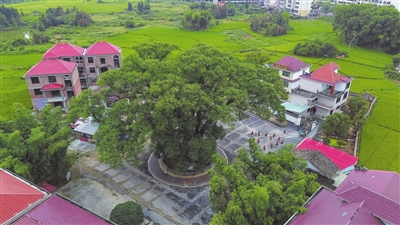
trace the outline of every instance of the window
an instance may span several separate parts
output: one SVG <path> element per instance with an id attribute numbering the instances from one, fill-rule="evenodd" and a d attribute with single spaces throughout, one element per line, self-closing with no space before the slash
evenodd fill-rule
<path id="1" fill-rule="evenodd" d="M 290 3 L 287 7 L 291 8 L 291 7 Z"/>
<path id="2" fill-rule="evenodd" d="M 297 2 L 294 4 L 298 5 L 301 3 Z"/>
<path id="3" fill-rule="evenodd" d="M 346 84 L 346 88 L 347 90 L 350 86 L 350 82 Z"/>
<path id="4" fill-rule="evenodd" d="M 89 57 L 87 58 L 88 62 L 89 63 L 94 63 L 93 57 Z"/>
<path id="5" fill-rule="evenodd" d="M 286 81 L 283 81 L 284 85 L 284 87 L 288 87 L 289 85 L 290 84 Z"/>
<path id="6" fill-rule="evenodd" d="M 76 57 L 76 62 L 79 63 L 83 63 L 83 60 L 81 56 L 80 57 Z"/>
<path id="7" fill-rule="evenodd" d="M 61 60 L 70 62 L 70 58 L 64 58 Z"/>
<path id="8" fill-rule="evenodd" d="M 71 80 L 66 80 L 65 82 L 65 86 L 68 87 L 72 87 L 72 83 Z"/>
<path id="9" fill-rule="evenodd" d="M 106 58 L 100 58 L 100 63 L 102 64 L 106 64 L 105 59 Z"/>
<path id="10" fill-rule="evenodd" d="M 89 70 L 90 73 L 95 73 L 95 67 L 90 67 Z"/>
<path id="11" fill-rule="evenodd" d="M 285 71 L 284 70 L 282 75 L 286 77 L 290 77 L 290 72 Z"/>
<path id="12" fill-rule="evenodd" d="M 49 76 L 48 79 L 49 82 L 56 82 L 56 80 L 55 76 Z"/>
<path id="13" fill-rule="evenodd" d="M 295 6 L 295 9 L 298 9 L 299 7 L 300 6 Z"/>
<path id="14" fill-rule="evenodd" d="M 336 103 L 340 102 L 340 98 L 341 99 L 339 96 L 336 100 Z"/>
<path id="15" fill-rule="evenodd" d="M 347 98 L 348 92 L 346 92 L 343 96 L 343 100 Z"/>
<path id="16" fill-rule="evenodd" d="M 38 96 L 43 95 L 41 90 L 39 89 L 34 89 L 34 92 L 36 96 Z"/>
<path id="17" fill-rule="evenodd" d="M 31 80 L 32 85 L 33 84 L 37 84 L 40 83 L 39 78 L 37 77 L 32 77 Z"/>
<path id="18" fill-rule="evenodd" d="M 114 66 L 115 68 L 119 68 L 120 66 L 119 60 L 119 56 L 118 55 L 114 55 L 113 58 L 114 62 Z"/>

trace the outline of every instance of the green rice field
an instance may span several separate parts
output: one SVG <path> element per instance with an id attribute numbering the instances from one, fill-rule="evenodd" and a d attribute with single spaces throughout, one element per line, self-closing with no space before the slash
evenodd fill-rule
<path id="1" fill-rule="evenodd" d="M 200 42 L 215 46 L 220 49 L 231 53 L 243 59 L 249 51 L 262 50 L 268 53 L 271 63 L 290 53 L 297 43 L 312 39 L 319 38 L 332 41 L 341 50 L 347 51 L 347 45 L 341 44 L 340 39 L 334 32 L 330 23 L 322 20 L 292 20 L 291 25 L 294 29 L 289 31 L 287 35 L 276 37 L 265 37 L 250 30 L 249 22 L 226 21 L 205 31 L 193 32 L 179 29 L 176 25 L 178 21 L 170 21 L 162 18 L 183 12 L 187 9 L 188 5 L 172 6 L 172 1 L 167 1 L 152 3 L 152 10 L 158 10 L 153 17 L 161 19 L 156 21 L 146 21 L 146 26 L 133 29 L 128 29 L 122 26 L 115 26 L 116 22 L 122 18 L 143 21 L 136 13 L 126 14 L 118 14 L 125 10 L 128 1 L 103 1 L 107 3 L 97 3 L 97 1 L 81 1 L 75 0 L 67 1 L 47 0 L 10 5 L 25 12 L 27 21 L 31 21 L 36 18 L 32 15 L 35 11 L 43 12 L 49 7 L 61 6 L 66 7 L 78 6 L 78 8 L 92 14 L 97 25 L 93 27 L 64 31 L 60 28 L 55 28 L 50 32 L 57 40 L 66 41 L 81 46 L 87 46 L 96 41 L 108 41 L 122 48 L 123 57 L 133 53 L 132 47 L 141 43 L 153 41 L 173 43 L 178 46 L 179 50 L 173 52 L 172 57 Z M 298 57 L 304 61 L 311 64 L 313 70 L 331 61 L 341 66 L 339 72 L 355 78 L 351 87 L 351 91 L 357 93 L 369 92 L 378 98 L 371 116 L 362 130 L 361 141 L 358 154 L 360 163 L 371 169 L 393 170 L 399 172 L 400 158 L 400 90 L 397 84 L 385 78 L 381 68 L 391 62 L 392 56 L 375 50 L 365 49 L 352 46 L 348 57 L 343 59 L 327 58 L 329 59 Z M 30 67 L 38 62 L 50 45 L 37 46 L 43 52 L 26 54 L 0 54 L 0 105 L 0 115 L 9 119 L 11 113 L 11 107 L 14 102 L 20 102 L 28 107 L 31 105 L 25 81 L 22 77 Z M 1 32 L 1 42 L 7 41 L 18 35 L 22 35 L 26 28 Z M 175 13 L 164 13 L 170 9 Z M 132 1 L 135 8 L 138 1 Z M 99 27 L 103 23 L 107 24 L 103 27 Z"/>

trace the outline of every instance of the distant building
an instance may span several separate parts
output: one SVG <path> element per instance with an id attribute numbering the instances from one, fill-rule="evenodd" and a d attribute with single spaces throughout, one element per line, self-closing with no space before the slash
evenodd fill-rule
<path id="1" fill-rule="evenodd" d="M 344 5 L 353 4 L 374 4 L 380 6 L 388 6 L 393 5 L 396 9 L 400 11 L 400 0 L 331 0 L 332 4 L 346 4 Z M 322 0 L 324 2 L 328 0 Z"/>
<path id="2" fill-rule="evenodd" d="M 288 10 L 291 14 L 299 16 L 304 16 L 302 17 L 308 16 L 308 15 L 311 11 L 311 7 L 313 3 L 314 0 L 286 0 L 285 5 L 285 9 Z"/>
<path id="3" fill-rule="evenodd" d="M 400 175 L 396 172 L 374 170 L 364 171 L 355 170 L 348 175 L 335 191 L 333 191 L 323 186 L 312 195 L 304 205 L 309 212 L 302 214 L 294 214 L 284 225 L 323 224 L 335 224 L 339 225 L 356 224 L 380 225 L 395 224 L 400 224 Z"/>
<path id="4" fill-rule="evenodd" d="M 67 110 L 67 103 L 69 99 L 80 94 L 83 89 L 88 88 L 95 85 L 100 74 L 107 71 L 119 68 L 121 64 L 121 49 L 118 47 L 107 42 L 97 42 L 86 49 L 66 43 L 55 45 L 44 54 L 41 61 L 30 69 L 24 76 L 26 80 L 32 101 L 32 104 L 35 110 L 41 110 L 46 104 L 50 104 L 54 107 L 59 106 L 64 110 Z"/>

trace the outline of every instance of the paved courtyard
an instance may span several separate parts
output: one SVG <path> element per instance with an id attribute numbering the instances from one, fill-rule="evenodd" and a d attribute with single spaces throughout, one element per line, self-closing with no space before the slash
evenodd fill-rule
<path id="1" fill-rule="evenodd" d="M 156 224 L 164 225 L 173 224 L 208 224 L 214 214 L 212 210 L 208 195 L 210 187 L 206 185 L 195 187 L 178 187 L 165 184 L 157 180 L 150 174 L 147 163 L 151 153 L 145 153 L 140 156 L 141 162 L 138 168 L 133 168 L 128 164 L 122 167 L 115 169 L 110 168 L 110 166 L 97 161 L 96 154 L 91 145 L 74 142 L 70 149 L 81 151 L 88 151 L 91 157 L 80 157 L 83 173 L 85 178 L 79 182 L 83 182 L 86 179 L 91 179 L 100 183 L 117 193 L 126 198 L 134 199 L 142 205 L 145 214 Z M 248 139 L 253 137 L 257 140 L 260 139 L 259 145 L 263 149 L 265 145 L 264 152 L 275 151 L 283 145 L 291 143 L 296 145 L 303 139 L 293 125 L 288 125 L 284 127 L 280 127 L 268 121 L 263 121 L 253 114 L 249 114 L 250 118 L 236 123 L 233 131 L 224 125 L 227 134 L 224 139 L 218 141 L 218 145 L 224 152 L 227 156 L 230 162 L 236 157 L 236 152 L 243 146 L 248 149 Z M 93 198 L 98 199 L 102 198 L 101 195 L 95 195 L 89 191 L 84 195 L 75 195 L 74 187 L 78 188 L 82 186 L 72 185 L 63 193 L 68 195 L 71 199 L 83 205 L 88 205 L 89 209 L 100 214 L 106 218 L 113 207 L 108 207 L 106 211 L 103 204 L 93 204 Z M 79 173 L 78 165 L 75 164 L 73 173 Z M 271 142 L 273 146 L 271 149 Z"/>
<path id="2" fill-rule="evenodd" d="M 284 127 L 278 126 L 268 121 L 262 120 L 257 116 L 248 112 L 249 118 L 236 123 L 234 129 L 232 130 L 227 126 L 224 125 L 226 133 L 226 135 L 224 139 L 218 141 L 218 146 L 227 151 L 232 153 L 236 153 L 240 148 L 245 147 L 247 150 L 249 146 L 248 141 L 251 138 L 255 138 L 257 142 L 259 138 L 259 145 L 264 152 L 275 151 L 284 145 L 292 143 L 292 144 L 297 145 L 304 138 L 299 135 L 299 131 L 297 129 L 294 125 L 289 124 Z M 260 132 L 260 135 L 257 133 Z M 253 131 L 253 135 L 251 134 Z"/>

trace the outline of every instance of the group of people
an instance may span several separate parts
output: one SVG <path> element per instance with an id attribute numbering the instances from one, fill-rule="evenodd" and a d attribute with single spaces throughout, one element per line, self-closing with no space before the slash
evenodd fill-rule
<path id="1" fill-rule="evenodd" d="M 277 147 L 279 144 L 284 144 L 284 140 L 280 136 L 275 140 L 276 135 L 274 132 L 273 134 L 269 136 L 270 142 L 271 140 L 270 146 L 271 150 L 274 146 L 274 142 Z M 261 136 L 261 132 L 259 131 L 257 132 L 251 131 L 251 135 L 256 135 Z M 266 132 L 264 136 L 267 137 L 268 137 L 268 132 Z M 257 141 L 257 143 L 260 143 L 260 138 L 258 138 Z M 266 150 L 266 145 L 264 145 L 263 148 L 263 150 Z M 286 134 L 286 130 L 284 130 L 284 134 Z M 276 144 L 275 142 L 276 141 Z"/>

